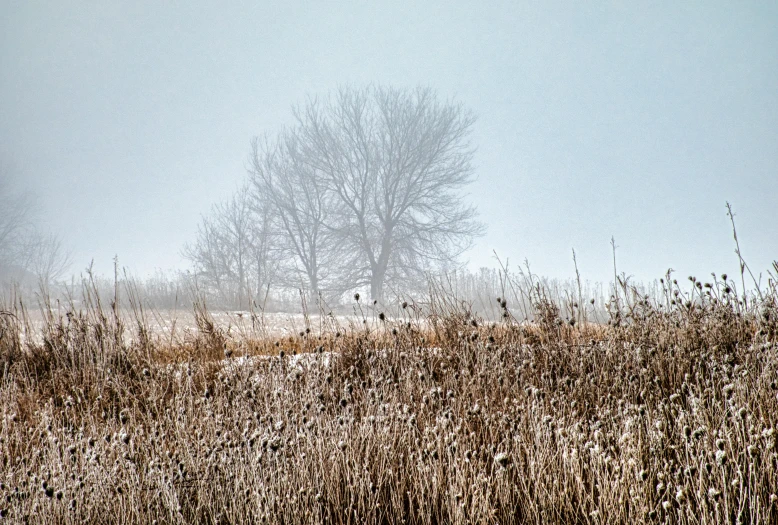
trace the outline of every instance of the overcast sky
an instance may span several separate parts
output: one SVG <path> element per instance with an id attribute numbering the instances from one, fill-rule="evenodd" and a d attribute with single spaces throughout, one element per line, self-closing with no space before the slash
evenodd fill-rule
<path id="1" fill-rule="evenodd" d="M 386 84 L 403 87 L 428 86 L 472 109 L 478 117 L 472 137 L 478 181 L 468 191 L 489 231 L 468 255 L 471 267 L 494 266 L 493 250 L 514 265 L 527 258 L 537 273 L 564 278 L 574 275 L 570 250 L 575 248 L 583 278 L 607 281 L 612 274 L 610 239 L 616 237 L 618 269 L 643 280 L 658 278 L 671 266 L 683 277 L 737 269 L 725 200 L 734 204 L 743 253 L 754 270 L 766 270 L 778 252 L 778 2 L 442 2 L 110 2 L 0 1 L 0 162 L 19 184 L 37 193 L 46 223 L 72 248 L 77 273 L 93 259 L 99 272 L 111 273 L 113 256 L 137 275 L 186 266 L 180 248 L 193 238 L 199 218 L 215 202 L 228 198 L 245 178 L 251 138 L 292 123 L 291 108 L 311 95 L 328 93 L 340 85 Z"/>

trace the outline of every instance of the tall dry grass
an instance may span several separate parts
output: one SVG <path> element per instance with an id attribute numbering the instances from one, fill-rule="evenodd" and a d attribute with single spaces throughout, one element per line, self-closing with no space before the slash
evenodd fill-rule
<path id="1" fill-rule="evenodd" d="M 774 287 L 744 301 L 728 278 L 682 286 L 667 278 L 658 297 L 648 297 L 625 284 L 611 299 L 608 323 L 588 323 L 574 299 L 560 305 L 539 285 L 530 292 L 534 322 L 518 322 L 510 304 L 499 297 L 500 322 L 483 321 L 465 304 L 435 288 L 427 305 L 406 304 L 372 322 L 357 303 L 355 322 L 347 327 L 332 322 L 290 338 L 233 338 L 215 324 L 202 304 L 196 310 L 199 332 L 183 341 L 167 341 L 151 333 L 143 307 L 133 301 L 131 322 L 86 285 L 78 308 L 56 309 L 44 301 L 45 322 L 42 332 L 33 338 L 24 306 L 17 300 L 0 313 L 0 516 L 11 523 L 609 523 L 778 523 L 778 450 L 778 294 Z"/>

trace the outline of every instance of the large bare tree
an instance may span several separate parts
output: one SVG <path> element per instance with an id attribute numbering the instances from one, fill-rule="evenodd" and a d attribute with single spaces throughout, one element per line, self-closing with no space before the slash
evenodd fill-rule
<path id="1" fill-rule="evenodd" d="M 464 202 L 462 191 L 473 178 L 472 160 L 474 151 L 468 140 L 475 116 L 458 104 L 440 100 L 431 89 L 400 89 L 373 86 L 362 89 L 344 88 L 329 98 L 312 100 L 296 110 L 297 126 L 294 131 L 301 158 L 321 179 L 337 198 L 337 225 L 341 246 L 360 254 L 354 284 L 369 283 L 372 298 L 382 299 L 386 284 L 397 285 L 421 279 L 426 271 L 451 263 L 471 245 L 472 239 L 483 231 L 483 227 L 476 219 L 476 209 Z"/>

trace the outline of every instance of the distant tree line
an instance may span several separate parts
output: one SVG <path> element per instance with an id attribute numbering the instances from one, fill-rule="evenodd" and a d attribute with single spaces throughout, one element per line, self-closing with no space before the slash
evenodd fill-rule
<path id="1" fill-rule="evenodd" d="M 344 88 L 329 96 L 311 99 L 294 110 L 295 124 L 276 135 L 252 140 L 249 175 L 243 188 L 228 201 L 217 205 L 200 222 L 194 242 L 184 248 L 184 254 L 193 264 L 196 285 L 242 305 L 263 301 L 276 290 L 304 290 L 331 302 L 353 289 L 369 291 L 370 299 L 383 300 L 389 291 L 402 293 L 424 284 L 427 274 L 459 267 L 458 258 L 484 229 L 477 220 L 475 207 L 465 204 L 462 191 L 473 179 L 473 148 L 468 140 L 475 117 L 459 104 L 442 100 L 430 88 L 402 89 L 374 86 L 363 88 Z"/>

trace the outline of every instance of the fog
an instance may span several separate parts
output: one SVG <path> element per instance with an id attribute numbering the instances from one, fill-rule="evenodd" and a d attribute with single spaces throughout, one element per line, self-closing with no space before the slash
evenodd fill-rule
<path id="1" fill-rule="evenodd" d="M 475 181 L 463 188 L 464 202 L 475 207 L 486 231 L 461 258 L 470 269 L 497 265 L 494 254 L 514 266 L 526 259 L 538 274 L 562 278 L 574 276 L 573 248 L 584 280 L 608 282 L 613 276 L 611 238 L 615 238 L 618 270 L 643 281 L 659 278 L 671 267 L 681 276 L 738 271 L 726 201 L 733 205 L 743 255 L 754 272 L 767 270 L 778 255 L 778 4 L 763 2 L 604 2 L 600 3 L 512 2 L 249 2 L 243 3 L 65 2 L 3 2 L 0 12 L 0 174 L 17 191 L 34 195 L 39 230 L 56 234 L 71 253 L 69 272 L 79 274 L 93 261 L 96 272 L 113 274 L 113 257 L 137 276 L 192 266 L 182 253 L 197 237 L 198 225 L 214 204 L 229 200 L 248 178 L 254 136 L 274 135 L 295 124 L 292 108 L 341 89 L 383 86 L 401 89 L 429 88 L 443 101 L 453 101 L 476 115 L 469 137 Z"/>

